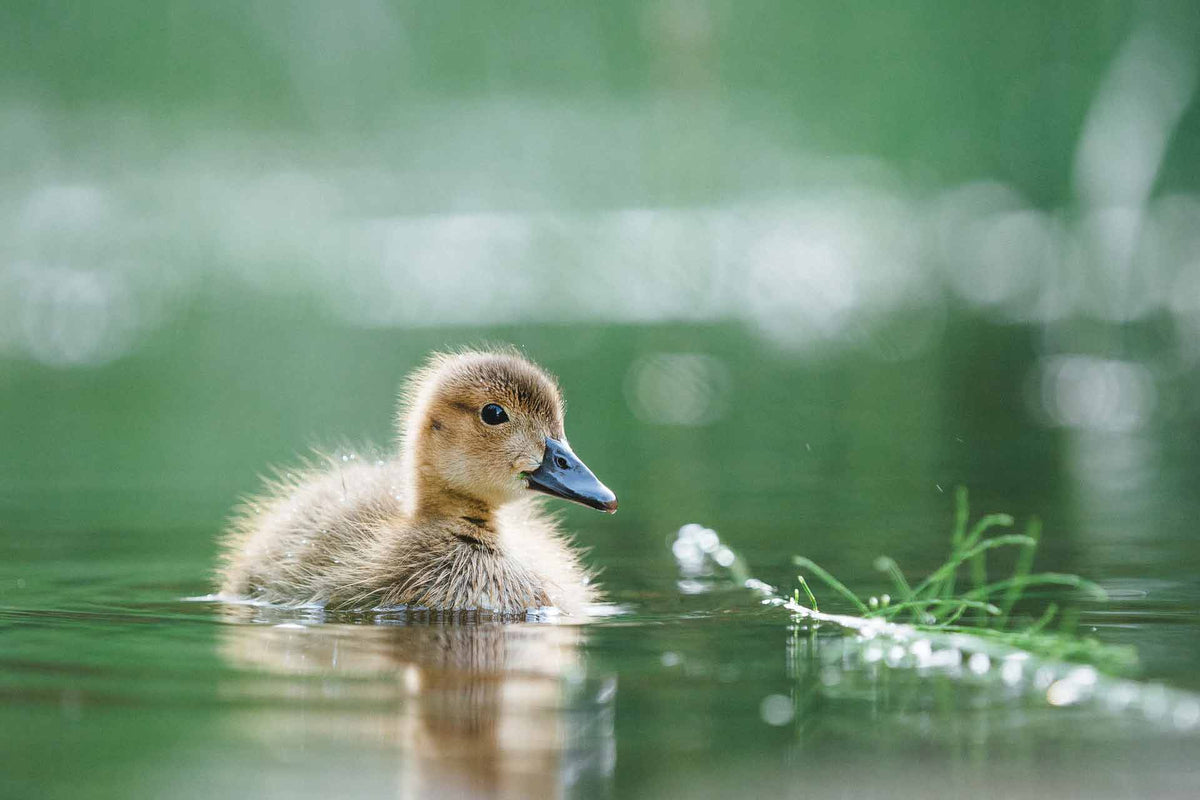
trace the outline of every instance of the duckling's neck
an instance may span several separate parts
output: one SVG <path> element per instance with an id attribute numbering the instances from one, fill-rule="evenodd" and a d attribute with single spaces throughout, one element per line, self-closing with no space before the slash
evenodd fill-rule
<path id="1" fill-rule="evenodd" d="M 469 537 L 484 542 L 491 542 L 497 537 L 493 507 L 478 498 L 456 491 L 441 481 L 426 476 L 416 488 L 413 516 L 417 521 L 439 523 L 456 530 L 467 530 Z"/>

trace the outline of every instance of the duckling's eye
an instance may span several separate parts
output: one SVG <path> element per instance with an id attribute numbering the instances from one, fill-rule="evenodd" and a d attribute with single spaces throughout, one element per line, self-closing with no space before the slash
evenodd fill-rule
<path id="1" fill-rule="evenodd" d="M 480 414 L 482 420 L 489 425 L 498 425 L 508 421 L 509 418 L 506 412 L 500 405 L 493 403 L 489 403 L 482 408 Z"/>

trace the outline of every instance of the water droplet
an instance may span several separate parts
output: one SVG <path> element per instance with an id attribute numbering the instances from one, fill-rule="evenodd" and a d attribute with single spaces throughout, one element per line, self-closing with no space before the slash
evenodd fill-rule
<path id="1" fill-rule="evenodd" d="M 1068 679 L 1085 686 L 1093 686 L 1097 683 L 1098 677 L 1097 671 L 1092 667 L 1084 665 L 1075 669 L 1068 675 Z"/>
<path id="2" fill-rule="evenodd" d="M 1154 685 L 1146 688 L 1143 694 L 1143 711 L 1146 718 L 1151 721 L 1160 720 L 1167 712 L 1169 703 L 1165 688 L 1160 685 Z"/>
<path id="3" fill-rule="evenodd" d="M 672 551 L 677 560 L 684 561 L 691 561 L 696 559 L 699 555 L 695 546 L 688 540 L 681 538 L 675 541 L 672 546 Z"/>
<path id="4" fill-rule="evenodd" d="M 1137 696 L 1137 691 L 1132 684 L 1121 684 L 1106 693 L 1105 696 L 1107 704 L 1110 710 L 1117 713 L 1125 711 L 1133 702 Z"/>
<path id="5" fill-rule="evenodd" d="M 1195 727 L 1200 721 L 1200 703 L 1194 700 L 1189 699 L 1181 702 L 1175 709 L 1173 715 L 1173 720 L 1177 728 L 1184 730 L 1188 730 Z"/>
<path id="6" fill-rule="evenodd" d="M 973 653 L 968 660 L 968 669 L 973 673 L 977 675 L 983 675 L 987 673 L 990 668 L 990 658 L 984 653 Z"/>
<path id="7" fill-rule="evenodd" d="M 788 697 L 778 694 L 772 694 L 764 698 L 760 705 L 760 716 L 767 724 L 778 727 L 788 724 L 794 717 L 794 706 Z"/>
<path id="8" fill-rule="evenodd" d="M 1080 700 L 1082 693 L 1080 685 L 1067 679 L 1063 679 L 1054 682 L 1047 691 L 1046 698 L 1051 705 L 1059 707 L 1074 704 Z"/>
<path id="9" fill-rule="evenodd" d="M 595 701 L 599 704 L 606 704 L 612 701 L 617 689 L 617 682 L 615 678 L 608 678 L 603 683 L 595 696 Z"/>

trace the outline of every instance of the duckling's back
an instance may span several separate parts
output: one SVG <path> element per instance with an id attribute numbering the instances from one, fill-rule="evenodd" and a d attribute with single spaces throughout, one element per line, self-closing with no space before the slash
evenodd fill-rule
<path id="1" fill-rule="evenodd" d="M 403 472 L 395 462 L 337 455 L 319 456 L 302 469 L 280 473 L 276 479 L 268 481 L 265 493 L 240 505 L 223 544 L 224 557 L 220 573 L 221 594 L 231 597 L 246 597 L 273 603 L 295 605 L 326 603 L 335 588 L 362 578 L 364 562 L 378 549 L 380 526 L 405 516 Z"/>

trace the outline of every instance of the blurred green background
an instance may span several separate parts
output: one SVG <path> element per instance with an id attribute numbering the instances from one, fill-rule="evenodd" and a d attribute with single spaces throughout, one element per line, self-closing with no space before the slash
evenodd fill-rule
<path id="1" fill-rule="evenodd" d="M 1131 556 L 1195 564 L 1196 366 L 1200 353 L 1200 116 L 1194 103 L 1200 22 L 1193 3 L 748 4 L 669 1 L 601 4 L 7 3 L 0 15 L 0 521 L 15 529 L 155 529 L 189 547 L 209 542 L 230 505 L 264 467 L 333 440 L 388 442 L 395 386 L 429 349 L 490 340 L 514 341 L 563 377 L 573 442 L 624 500 L 616 525 L 571 511 L 588 544 L 665 559 L 659 534 L 697 520 L 765 550 L 911 550 L 919 559 L 950 510 L 942 489 L 965 482 L 985 505 L 1050 517 L 1052 534 L 1104 550 L 1096 566 L 1119 568 Z"/>
<path id="2" fill-rule="evenodd" d="M 7 648 L 0 675 L 13 792 L 126 795 L 131 784 L 204 794 L 202 774 L 310 791 L 341 779 L 316 757 L 356 750 L 358 740 L 325 731 L 329 708 L 266 691 L 259 671 L 220 656 L 220 639 L 247 633 L 178 598 L 205 593 L 225 515 L 270 464 L 287 464 L 312 445 L 389 441 L 397 385 L 430 350 L 490 341 L 513 342 L 562 378 L 572 446 L 622 499 L 618 516 L 563 510 L 610 590 L 650 627 L 593 626 L 582 648 L 594 673 L 621 673 L 615 732 L 580 747 L 622 796 L 659 796 L 687 764 L 731 753 L 749 777 L 793 740 L 850 760 L 929 745 L 936 767 L 978 776 L 984 744 L 1017 753 L 1014 775 L 1056 752 L 1084 752 L 1114 770 L 1136 741 L 1167 765 L 1140 761 L 1147 782 L 1193 763 L 1138 733 L 1106 750 L 1078 742 L 1107 728 L 1049 716 L 1034 738 L 1020 708 L 943 719 L 927 737 L 855 696 L 817 708 L 790 733 L 758 718 L 764 693 L 795 691 L 783 664 L 782 619 L 689 628 L 680 621 L 712 599 L 679 599 L 668 541 L 683 523 L 710 525 L 764 578 L 791 586 L 790 554 L 805 553 L 858 587 L 880 581 L 871 559 L 888 552 L 914 574 L 942 562 L 956 484 L 969 486 L 974 508 L 1046 520 L 1041 568 L 1079 572 L 1104 584 L 1113 602 L 1089 617 L 1106 640 L 1137 643 L 1146 674 L 1195 689 L 1200 591 L 1200 105 L 1200 17 L 1195 0 L 839 3 L 654 1 L 629 3 L 7 2 L 0 4 L 0 632 Z M 386 747 L 364 775 L 390 786 L 396 753 Z M 300 718 L 327 737 L 292 739 L 285 734 Z M 260 729 L 263 703 L 277 710 L 281 730 Z M 1082 766 L 1073 778 L 1124 786 Z"/>

